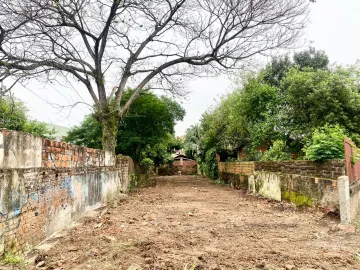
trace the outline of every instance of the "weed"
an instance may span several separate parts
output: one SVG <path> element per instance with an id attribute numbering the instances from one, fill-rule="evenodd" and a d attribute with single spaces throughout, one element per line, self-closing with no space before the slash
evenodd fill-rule
<path id="1" fill-rule="evenodd" d="M 354 224 L 359 231 L 360 229 L 360 219 L 356 219 L 356 222 L 355 220 Z"/>
<path id="2" fill-rule="evenodd" d="M 195 270 L 197 266 L 196 262 L 195 264 L 194 262 L 190 267 L 187 263 L 184 267 L 183 270 Z"/>
<path id="3" fill-rule="evenodd" d="M 135 189 L 137 185 L 137 178 L 135 173 L 131 173 L 130 177 L 129 192 L 130 193 L 132 193 Z"/>
<path id="4" fill-rule="evenodd" d="M 9 265 L 22 267 L 21 268 L 21 269 L 25 267 L 25 260 L 23 256 L 14 254 L 12 253 L 6 253 L 1 260 L 1 263 L 5 265 Z"/>
<path id="5" fill-rule="evenodd" d="M 221 179 L 218 179 L 214 180 L 214 183 L 217 185 L 221 185 L 222 186 L 226 185 L 225 182 L 224 183 Z"/>
<path id="6" fill-rule="evenodd" d="M 119 248 L 122 249 L 128 249 L 133 247 L 136 246 L 137 243 L 134 241 L 128 241 L 130 242 L 125 242 L 119 243 Z"/>
<path id="7" fill-rule="evenodd" d="M 359 263 L 360 263 L 360 254 L 356 252 L 353 256 L 353 259 Z"/>

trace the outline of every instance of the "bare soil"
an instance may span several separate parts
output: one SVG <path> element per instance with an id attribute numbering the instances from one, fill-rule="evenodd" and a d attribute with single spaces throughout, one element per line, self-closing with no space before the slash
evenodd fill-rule
<path id="1" fill-rule="evenodd" d="M 82 219 L 80 225 L 68 230 L 53 241 L 58 241 L 53 248 L 39 255 L 36 262 L 45 261 L 44 269 L 199 269 L 360 269 L 360 257 L 354 254 L 360 250 L 360 234 L 338 229 L 336 219 L 327 217 L 318 209 L 294 209 L 292 206 L 248 195 L 242 191 L 215 184 L 205 178 L 193 176 L 178 176 L 174 177 L 159 177 L 157 187 L 140 189 L 130 196 L 119 199 L 107 207 L 99 210 L 96 215 Z M 27 268 L 36 269 L 33 263 Z"/>

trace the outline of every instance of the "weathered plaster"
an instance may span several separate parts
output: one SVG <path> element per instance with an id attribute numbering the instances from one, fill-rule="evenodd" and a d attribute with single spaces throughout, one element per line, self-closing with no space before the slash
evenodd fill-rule
<path id="1" fill-rule="evenodd" d="M 281 201 L 281 183 L 280 176 L 276 174 L 272 173 L 262 172 L 257 174 L 256 173 L 255 182 L 255 188 L 259 194 L 260 194 L 265 197 L 279 201 Z"/>
<path id="2" fill-rule="evenodd" d="M 72 221 L 101 206 L 120 192 L 127 193 L 130 181 L 130 172 L 134 167 L 131 158 L 124 157 L 115 158 L 101 150 L 86 148 L 37 138 L 32 135 L 4 130 L 0 130 L 0 142 L 5 141 L 2 147 L 0 143 L 0 151 L 3 155 L 3 161 L 0 165 L 0 254 L 6 249 L 11 248 L 15 251 L 20 251 L 27 247 L 38 243 L 53 233 L 69 225 Z"/>
<path id="3" fill-rule="evenodd" d="M 339 196 L 337 188 L 337 177 L 344 173 L 345 165 L 344 160 L 336 160 L 321 163 L 317 162 L 305 161 L 265 162 L 239 162 L 219 163 L 219 171 L 221 179 L 236 188 L 246 188 L 252 193 L 258 193 L 265 197 L 280 201 L 285 200 L 289 201 L 298 206 L 317 206 L 333 208 L 339 208 Z"/>
<path id="4" fill-rule="evenodd" d="M 0 168 L 3 168 L 4 164 L 4 141 L 2 132 L 0 132 Z"/>
<path id="5" fill-rule="evenodd" d="M 29 134 L 19 132 L 3 130 L 1 132 L 0 146 L 2 149 L 0 155 L 0 169 L 3 168 L 11 169 L 12 168 L 32 168 L 41 167 L 42 163 L 42 139 Z"/>
<path id="6" fill-rule="evenodd" d="M 349 222 L 352 218 L 351 217 L 351 204 L 353 204 L 357 200 L 358 200 L 359 195 L 355 193 L 353 197 L 352 195 L 352 203 L 350 202 L 350 197 L 349 180 L 347 176 L 342 176 L 338 178 L 338 182 L 339 200 L 340 216 L 341 222 L 345 223 Z"/>

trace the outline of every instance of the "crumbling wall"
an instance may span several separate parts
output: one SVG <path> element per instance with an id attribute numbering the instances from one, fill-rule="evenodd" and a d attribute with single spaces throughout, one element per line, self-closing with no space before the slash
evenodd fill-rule
<path id="1" fill-rule="evenodd" d="M 344 160 L 334 160 L 325 162 L 299 161 L 263 162 L 241 162 L 219 163 L 219 168 L 220 176 L 227 182 L 229 178 L 238 185 L 234 187 L 246 188 L 251 192 L 259 194 L 265 197 L 280 201 L 286 200 L 291 202 L 298 206 L 317 206 L 333 208 L 339 206 L 339 197 L 337 187 L 337 178 L 345 174 L 345 164 Z"/>
<path id="2" fill-rule="evenodd" d="M 43 139 L 28 134 L 4 130 L 0 130 L 0 253 L 5 250 L 22 251 L 38 243 L 56 231 L 62 229 L 76 219 L 104 204 L 108 200 L 120 193 L 127 193 L 129 187 L 130 175 L 134 166 L 131 159 L 127 157 L 118 157 L 117 159 L 104 151 L 71 145 L 66 143 L 61 143 Z"/>

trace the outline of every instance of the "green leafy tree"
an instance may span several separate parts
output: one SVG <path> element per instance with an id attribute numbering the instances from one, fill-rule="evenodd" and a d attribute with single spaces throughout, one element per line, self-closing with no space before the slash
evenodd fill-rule
<path id="1" fill-rule="evenodd" d="M 11 97 L 1 97 L 0 95 L 0 127 L 10 129 L 8 130 L 22 131 L 26 122 L 28 118 L 26 114 L 27 113 L 27 109 L 24 104 L 24 103 Z"/>
<path id="2" fill-rule="evenodd" d="M 345 128 L 348 133 L 356 140 L 360 130 L 360 95 L 358 91 L 358 78 L 354 78 L 351 71 L 346 69 L 338 69 L 334 71 L 306 69 L 302 71 L 298 69 L 291 69 L 282 83 L 284 93 L 279 111 L 281 129 L 294 141 L 303 141 L 303 139 L 309 137 L 314 129 L 328 124 L 333 125 L 337 124 Z"/>
<path id="3" fill-rule="evenodd" d="M 314 131 L 311 138 L 307 143 L 304 149 L 306 159 L 317 161 L 321 161 L 333 159 L 344 159 L 344 144 L 345 130 L 338 125 L 334 126 L 326 125 L 323 127 L 319 128 Z"/>
<path id="4" fill-rule="evenodd" d="M 169 158 L 170 147 L 175 147 L 180 143 L 175 140 L 173 134 L 176 121 L 183 119 L 185 112 L 183 108 L 177 103 L 166 97 L 159 97 L 151 93 L 146 92 L 141 94 L 133 103 L 126 115 L 118 125 L 117 138 L 116 153 L 130 156 L 135 160 L 139 162 L 145 158 L 152 158 L 156 165 L 167 161 Z M 79 127 L 74 127 L 67 136 L 66 141 L 77 144 L 95 148 L 102 148 L 102 128 L 99 122 L 91 116 L 88 116 Z M 132 94 L 132 90 L 128 90 L 125 94 L 125 99 L 130 98 Z"/>
<path id="5" fill-rule="evenodd" d="M 187 156 L 191 158 L 196 158 L 198 154 L 199 150 L 200 136 L 200 128 L 198 124 L 196 124 L 187 129 L 185 136 L 184 148 L 186 156 Z"/>
<path id="6" fill-rule="evenodd" d="M 236 90 L 222 98 L 217 105 L 213 107 L 203 115 L 200 125 L 201 134 L 199 142 L 199 155 L 202 162 L 206 160 L 206 152 L 210 149 L 215 148 L 222 158 L 236 158 L 236 153 L 239 148 L 251 159 L 260 159 L 259 148 L 267 148 L 271 146 L 279 146 L 278 140 L 285 142 L 288 152 L 304 155 L 302 150 L 315 129 L 327 125 L 338 125 L 342 127 L 354 142 L 360 145 L 360 70 L 358 66 L 346 67 L 328 68 L 329 59 L 324 52 L 311 48 L 302 52 L 295 53 L 293 58 L 286 56 L 276 58 L 257 75 L 248 76 Z"/>
<path id="7" fill-rule="evenodd" d="M 216 150 L 215 148 L 211 148 L 206 152 L 206 156 L 204 166 L 205 174 L 211 178 L 214 179 L 218 179 L 218 167 L 216 155 Z"/>
<path id="8" fill-rule="evenodd" d="M 316 70 L 319 69 L 325 70 L 328 69 L 329 61 L 329 59 L 325 52 L 321 50 L 317 50 L 313 47 L 311 47 L 307 50 L 302 51 L 294 54 L 293 59 L 295 66 L 297 66 L 301 69 L 306 68 L 312 68 Z"/>
<path id="9" fill-rule="evenodd" d="M 30 119 L 27 114 L 28 110 L 24 103 L 17 99 L 13 97 L 7 96 L 0 96 L 0 128 L 5 128 L 11 130 L 24 132 L 34 134 L 32 135 L 53 139 L 54 130 L 47 128 L 46 124 L 35 120 Z"/>
<path id="10" fill-rule="evenodd" d="M 291 153 L 290 153 L 285 141 L 281 140 L 276 140 L 270 148 L 270 149 L 264 152 L 261 158 L 261 161 L 273 161 L 290 160 L 291 158 Z"/>
<path id="11" fill-rule="evenodd" d="M 91 148 L 98 149 L 102 149 L 102 130 L 101 126 L 96 119 L 90 115 L 85 117 L 80 126 L 76 126 L 71 129 L 68 133 L 67 137 L 64 138 L 65 141 L 81 146 L 85 146 Z"/>
<path id="12" fill-rule="evenodd" d="M 265 83 L 271 86 L 279 87 L 283 78 L 286 77 L 288 71 L 293 68 L 297 67 L 301 70 L 307 68 L 313 68 L 314 70 L 321 69 L 325 70 L 328 69 L 329 59 L 325 52 L 321 50 L 317 50 L 311 46 L 309 49 L 302 51 L 294 53 L 292 60 L 288 55 L 280 56 L 272 58 L 272 61 L 260 73 L 259 79 Z"/>
<path id="13" fill-rule="evenodd" d="M 288 55 L 277 57 L 272 58 L 272 59 L 271 63 L 267 65 L 267 67 L 263 70 L 261 75 L 265 83 L 276 87 L 280 86 L 280 84 L 281 80 L 285 77 L 288 70 L 294 66 L 294 63 L 293 63 Z"/>

